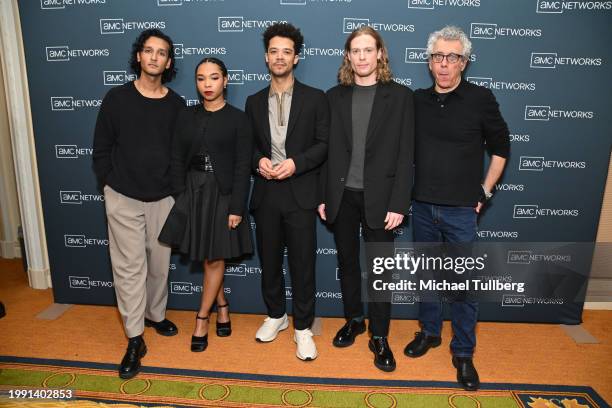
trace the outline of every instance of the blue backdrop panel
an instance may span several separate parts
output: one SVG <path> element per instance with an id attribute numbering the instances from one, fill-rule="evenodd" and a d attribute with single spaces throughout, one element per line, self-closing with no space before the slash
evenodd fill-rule
<path id="1" fill-rule="evenodd" d="M 110 88 L 135 78 L 127 66 L 132 42 L 143 28 L 160 28 L 172 37 L 177 48 L 178 78 L 169 85 L 191 104 L 196 101 L 192 69 L 203 55 L 223 58 L 230 70 L 229 102 L 242 109 L 247 96 L 264 87 L 269 79 L 264 61 L 261 32 L 274 21 L 289 21 L 300 27 L 305 37 L 305 49 L 295 75 L 304 82 L 326 90 L 334 85 L 346 35 L 359 25 L 369 24 L 381 32 L 388 46 L 395 80 L 414 89 L 431 86 L 424 53 L 428 33 L 449 23 L 461 26 L 472 38 L 474 53 L 465 78 L 493 90 L 511 130 L 512 154 L 492 205 L 480 220 L 480 241 L 540 242 L 555 241 L 594 242 L 610 153 L 612 52 L 608 42 L 612 36 L 612 1 L 478 0 L 257 0 L 28 0 L 19 2 L 25 49 L 46 232 L 56 303 L 114 304 L 103 198 L 96 188 L 90 161 L 95 118 L 102 98 Z M 518 307 L 487 303 L 481 309 L 482 320 L 531 321 L 576 323 L 581 320 L 582 298 L 542 305 L 525 303 Z M 341 316 L 342 306 L 333 238 L 322 223 L 318 232 L 317 285 L 317 315 Z M 234 311 L 264 313 L 260 290 L 261 269 L 256 257 L 227 264 L 226 290 Z M 169 278 L 170 308 L 196 309 L 202 288 L 201 267 L 183 262 L 174 255 Z M 394 306 L 397 317 L 414 317 L 417 309 L 413 303 Z M 399 241 L 410 241 L 409 221 L 396 232 Z M 287 278 L 287 296 L 291 296 L 290 282 Z"/>

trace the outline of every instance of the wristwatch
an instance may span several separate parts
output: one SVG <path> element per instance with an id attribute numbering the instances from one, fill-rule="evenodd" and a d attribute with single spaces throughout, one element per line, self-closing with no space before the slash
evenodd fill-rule
<path id="1" fill-rule="evenodd" d="M 493 193 L 492 191 L 490 192 L 485 189 L 484 185 L 481 185 L 482 189 L 481 198 L 480 197 L 480 202 L 484 202 L 483 203 L 491 199 L 493 195 Z"/>

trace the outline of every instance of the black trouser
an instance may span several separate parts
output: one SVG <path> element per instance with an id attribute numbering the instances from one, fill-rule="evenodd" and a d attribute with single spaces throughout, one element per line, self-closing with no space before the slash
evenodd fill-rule
<path id="1" fill-rule="evenodd" d="M 365 220 L 364 197 L 363 192 L 345 189 L 343 195 L 341 203 L 333 228 L 335 242 L 338 253 L 338 260 L 345 318 L 350 319 L 364 315 L 361 295 L 362 289 L 362 280 L 360 264 L 360 247 L 359 228 L 361 223 L 364 242 L 394 242 L 394 236 L 393 231 L 388 231 L 383 228 L 375 229 L 369 228 Z M 389 302 L 368 302 L 369 327 L 373 336 L 388 336 L 391 306 Z M 372 271 L 368 271 L 369 276 Z"/>
<path id="2" fill-rule="evenodd" d="M 314 318 L 315 300 L 316 215 L 315 209 L 304 209 L 299 207 L 293 195 L 289 181 L 267 181 L 265 194 L 259 206 L 254 212 L 258 252 L 262 268 L 262 293 L 270 318 L 281 318 L 286 312 L 286 302 L 285 281 L 283 273 L 284 248 L 287 247 L 292 291 L 293 322 L 295 329 L 302 330 L 311 327 Z"/>

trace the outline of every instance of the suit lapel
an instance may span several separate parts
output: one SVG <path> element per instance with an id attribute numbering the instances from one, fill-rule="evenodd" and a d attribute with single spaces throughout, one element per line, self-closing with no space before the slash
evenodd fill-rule
<path id="1" fill-rule="evenodd" d="M 377 87 L 370 117 L 366 139 L 366 147 L 372 140 L 375 132 L 378 125 L 384 116 L 388 106 L 389 100 L 389 89 L 387 85 L 383 84 L 379 84 Z"/>
<path id="2" fill-rule="evenodd" d="M 297 123 L 303 104 L 303 91 L 301 83 L 294 78 L 293 94 L 292 95 L 290 112 L 286 136 L 286 140 L 288 140 Z"/>
<path id="3" fill-rule="evenodd" d="M 261 100 L 259 104 L 261 110 L 260 115 L 263 121 L 264 138 L 271 150 L 271 134 L 269 116 L 269 94 L 270 88 L 268 85 L 264 90 L 261 95 Z"/>
<path id="4" fill-rule="evenodd" d="M 351 151 L 352 149 L 352 96 L 353 90 L 351 86 L 346 86 L 343 90 L 340 103 L 339 103 L 343 126 L 347 144 L 347 145 Z"/>

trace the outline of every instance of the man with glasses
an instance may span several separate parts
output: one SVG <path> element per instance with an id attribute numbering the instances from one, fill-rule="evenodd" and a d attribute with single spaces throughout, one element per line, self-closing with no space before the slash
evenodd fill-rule
<path id="1" fill-rule="evenodd" d="M 494 187 L 502 173 L 509 153 L 509 132 L 494 96 L 490 90 L 470 83 L 461 78 L 471 53 L 471 43 L 460 27 L 448 26 L 430 34 L 428 41 L 429 67 L 435 83 L 432 87 L 415 91 L 416 137 L 415 164 L 415 184 L 413 194 L 412 219 L 415 242 L 445 242 L 452 245 L 471 243 L 477 240 L 477 218 L 484 204 L 491 198 Z M 476 390 L 479 386 L 479 377 L 472 360 L 476 341 L 475 330 L 479 303 L 465 296 L 458 296 L 451 303 L 453 338 L 450 344 L 453 365 L 457 368 L 457 381 L 467 390 Z M 420 303 L 419 318 L 422 328 L 404 350 L 408 357 L 422 357 L 428 350 L 441 344 L 442 306 L 438 300 Z M 485 146 L 491 155 L 489 167 L 483 180 L 484 154 Z"/>

